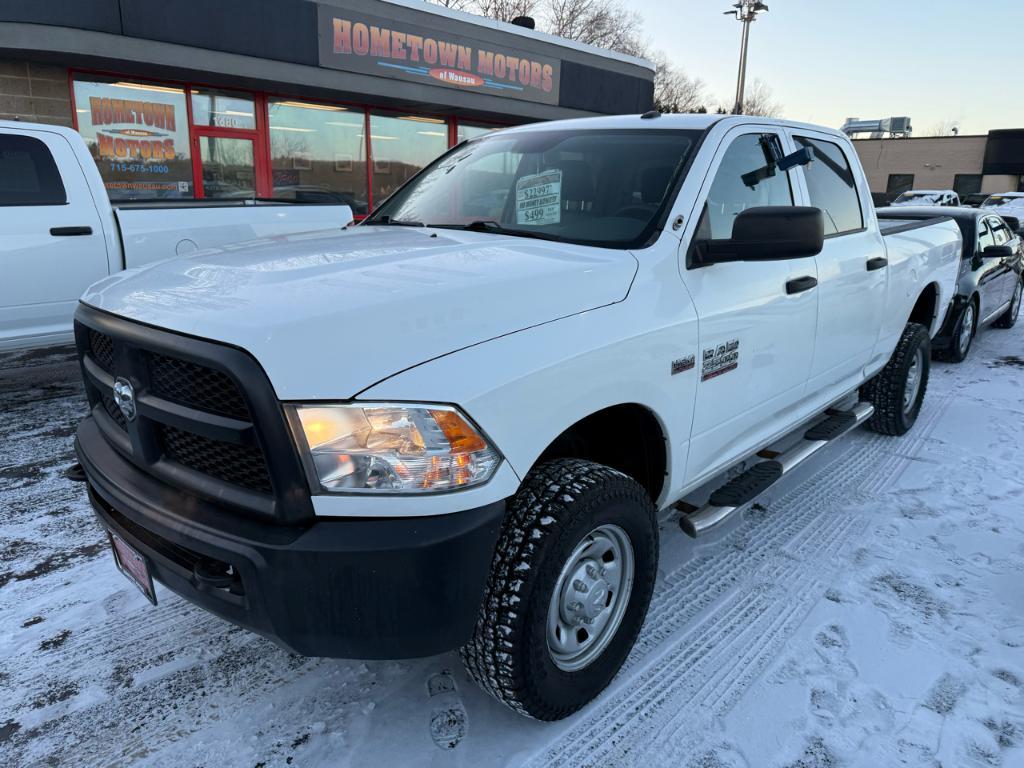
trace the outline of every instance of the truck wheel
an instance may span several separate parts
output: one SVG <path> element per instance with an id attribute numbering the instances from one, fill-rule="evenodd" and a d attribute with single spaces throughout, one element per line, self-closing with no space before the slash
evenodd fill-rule
<path id="1" fill-rule="evenodd" d="M 897 436 L 905 434 L 914 424 L 919 413 L 927 387 L 929 374 L 930 340 L 927 328 L 917 323 L 908 323 L 889 362 L 878 374 L 861 387 L 861 397 L 875 407 L 875 413 L 867 423 L 868 429 L 883 434 Z"/>
<path id="2" fill-rule="evenodd" d="M 995 327 L 1006 329 L 1012 328 L 1015 324 L 1019 316 L 1022 300 L 1022 291 L 1024 291 L 1024 278 L 1017 281 L 1011 301 L 1010 305 L 1004 314 L 999 317 L 994 323 Z"/>
<path id="3" fill-rule="evenodd" d="M 950 342 L 948 348 L 934 351 L 933 357 L 948 362 L 960 363 L 967 357 L 976 331 L 976 306 L 972 298 L 963 309 L 950 334 Z"/>
<path id="4" fill-rule="evenodd" d="M 606 466 L 576 459 L 557 459 L 534 468 L 509 504 L 473 638 L 459 651 L 468 671 L 480 686 L 515 711 L 540 720 L 559 720 L 582 708 L 608 685 L 631 649 L 644 620 L 653 590 L 658 558 L 658 531 L 655 509 L 647 493 L 635 480 Z"/>

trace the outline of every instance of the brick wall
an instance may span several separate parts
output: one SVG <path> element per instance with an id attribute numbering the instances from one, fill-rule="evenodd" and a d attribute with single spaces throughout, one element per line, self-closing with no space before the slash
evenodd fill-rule
<path id="1" fill-rule="evenodd" d="M 17 119 L 27 122 L 37 122 L 72 127 L 72 118 L 67 69 L 56 66 L 0 59 L 0 119 Z"/>

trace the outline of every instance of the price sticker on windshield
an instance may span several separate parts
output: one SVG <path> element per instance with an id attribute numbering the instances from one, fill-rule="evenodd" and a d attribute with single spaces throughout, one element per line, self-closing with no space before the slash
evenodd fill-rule
<path id="1" fill-rule="evenodd" d="M 516 182 L 516 223 L 520 225 L 547 225 L 560 223 L 562 170 L 554 169 L 522 177 Z"/>

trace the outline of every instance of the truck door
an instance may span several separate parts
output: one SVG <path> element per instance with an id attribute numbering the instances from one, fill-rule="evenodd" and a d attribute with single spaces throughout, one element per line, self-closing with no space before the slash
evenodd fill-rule
<path id="1" fill-rule="evenodd" d="M 796 197 L 787 172 L 779 172 L 755 179 L 752 173 L 766 168 L 772 157 L 771 144 L 776 144 L 776 155 L 783 150 L 784 139 L 776 129 L 743 126 L 727 134 L 712 162 L 689 220 L 695 221 L 682 243 L 684 261 L 683 278 L 697 310 L 700 339 L 694 369 L 698 380 L 686 482 L 702 481 L 766 442 L 787 422 L 804 391 L 813 351 L 818 303 L 815 287 L 816 267 L 812 257 L 789 260 L 723 263 L 693 267 L 691 255 L 695 243 L 705 239 L 730 239 L 735 216 L 745 209 L 762 206 L 793 206 Z"/>
<path id="2" fill-rule="evenodd" d="M 830 134 L 793 131 L 795 146 L 811 148 L 814 160 L 797 174 L 802 181 L 805 203 L 823 210 L 825 227 L 825 246 L 816 258 L 818 273 L 818 297 L 817 338 L 807 391 L 810 398 L 820 394 L 819 400 L 833 399 L 859 383 L 862 369 L 870 360 L 881 328 L 887 293 L 888 268 L 885 243 L 869 209 L 870 193 L 860 182 L 859 167 L 851 162 L 851 151 Z"/>
<path id="3" fill-rule="evenodd" d="M 4 129 L 0 137 L 0 257 L 0 343 L 22 337 L 45 337 L 70 332 L 74 308 L 85 287 L 108 274 L 107 254 L 102 226 L 96 206 L 71 145 L 60 135 L 52 132 Z"/>
<path id="4" fill-rule="evenodd" d="M 1017 255 L 1009 258 L 990 259 L 995 262 L 995 268 L 998 297 L 998 303 L 992 306 L 993 312 L 997 306 L 1002 306 L 1011 300 L 1017 279 L 1017 274 L 1012 265 L 1017 261 Z M 1001 218 L 997 216 L 989 216 L 987 220 L 995 245 L 1009 245 L 1016 251 L 1015 235 Z"/>
<path id="5" fill-rule="evenodd" d="M 987 247 L 1000 244 L 994 227 L 995 217 L 987 216 L 978 222 L 977 248 L 971 261 L 971 269 L 978 273 L 978 287 L 980 298 L 978 322 L 985 322 L 997 314 L 1004 301 L 1004 279 L 1009 270 L 1001 258 L 984 257 L 984 251 Z"/>

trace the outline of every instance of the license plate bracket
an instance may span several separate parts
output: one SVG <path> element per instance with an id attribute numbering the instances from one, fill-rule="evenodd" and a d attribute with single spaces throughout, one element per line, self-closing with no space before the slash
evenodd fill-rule
<path id="1" fill-rule="evenodd" d="M 119 536 L 112 532 L 108 532 L 116 566 L 121 573 L 140 590 L 143 594 L 153 605 L 157 605 L 157 599 L 148 559 L 136 550 Z"/>

